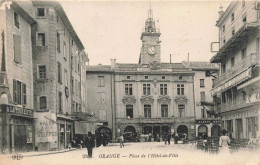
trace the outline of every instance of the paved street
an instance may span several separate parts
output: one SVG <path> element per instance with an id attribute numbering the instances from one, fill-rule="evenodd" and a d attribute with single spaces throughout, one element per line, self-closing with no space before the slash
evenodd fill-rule
<path id="1" fill-rule="evenodd" d="M 92 159 L 87 158 L 87 151 L 85 148 L 67 152 L 55 154 L 29 157 L 25 157 L 21 160 L 13 160 L 9 157 L 1 157 L 1 165 L 10 164 L 38 164 L 50 165 L 55 164 L 61 165 L 66 164 L 162 164 L 205 164 L 229 164 L 258 165 L 260 162 L 259 153 L 245 152 L 236 153 L 231 155 L 210 155 L 201 151 L 196 150 L 195 148 L 190 145 L 184 144 L 172 145 L 166 145 L 162 142 L 150 142 L 146 143 L 125 143 L 125 148 L 120 148 L 118 143 L 116 144 L 111 144 L 105 147 L 94 148 L 93 153 L 94 158 Z"/>

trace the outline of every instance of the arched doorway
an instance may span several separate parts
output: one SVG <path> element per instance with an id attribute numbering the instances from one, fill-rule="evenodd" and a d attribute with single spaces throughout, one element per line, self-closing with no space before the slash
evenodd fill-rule
<path id="1" fill-rule="evenodd" d="M 221 128 L 219 125 L 213 125 L 211 129 L 211 136 L 214 137 L 219 137 L 220 136 L 220 132 Z"/>
<path id="2" fill-rule="evenodd" d="M 208 137 L 208 129 L 206 125 L 200 125 L 198 128 L 198 137 L 201 137 L 203 135 L 204 131 Z"/>
<path id="3" fill-rule="evenodd" d="M 137 141 L 137 135 L 135 127 L 131 126 L 126 126 L 124 130 L 124 140 L 129 142 L 133 142 Z"/>
<path id="4" fill-rule="evenodd" d="M 96 138 L 96 146 L 101 146 L 99 145 L 103 144 L 103 146 L 107 145 L 108 143 L 112 138 L 112 133 L 111 129 L 110 129 L 107 127 L 102 126 L 102 127 L 97 128 L 95 132 Z"/>
<path id="5" fill-rule="evenodd" d="M 185 125 L 181 125 L 177 127 L 177 131 L 178 135 L 180 138 L 184 138 L 186 136 L 184 135 L 185 133 L 187 138 L 188 134 L 188 127 Z"/>

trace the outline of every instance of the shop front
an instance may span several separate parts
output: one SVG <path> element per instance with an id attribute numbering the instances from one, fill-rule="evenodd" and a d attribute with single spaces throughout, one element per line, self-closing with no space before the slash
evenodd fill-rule
<path id="1" fill-rule="evenodd" d="M 4 154 L 11 153 L 24 152 L 33 151 L 34 149 L 35 142 L 34 131 L 34 123 L 33 110 L 20 107 L 13 105 L 6 105 L 2 104 L 0 107 L 0 124 L 1 122 L 0 129 L 0 141 L 1 153 Z"/>
<path id="2" fill-rule="evenodd" d="M 74 139 L 73 130 L 73 120 L 70 118 L 66 116 L 61 115 L 57 115 L 58 131 L 58 148 L 61 149 L 65 149 L 71 146 L 72 144 L 72 140 Z"/>
<path id="3" fill-rule="evenodd" d="M 223 126 L 228 132 L 230 136 L 231 137 L 237 139 L 243 139 L 258 138 L 259 136 L 259 109 L 258 105 L 254 105 L 256 106 L 251 106 L 246 108 L 242 108 L 239 110 L 228 112 L 222 114 L 222 119 L 224 122 L 224 126 Z"/>
<path id="4" fill-rule="evenodd" d="M 201 137 L 204 133 L 208 136 L 206 137 L 219 137 L 221 134 L 221 119 L 215 118 L 211 118 L 213 119 L 202 119 L 196 120 L 196 137 Z"/>

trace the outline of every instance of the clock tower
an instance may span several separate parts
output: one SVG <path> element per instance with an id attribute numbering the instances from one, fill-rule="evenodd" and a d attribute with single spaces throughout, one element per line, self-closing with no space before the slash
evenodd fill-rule
<path id="1" fill-rule="evenodd" d="M 152 63 L 160 63 L 161 59 L 160 54 L 160 43 L 159 38 L 161 33 L 160 33 L 158 28 L 156 28 L 154 19 L 153 18 L 153 13 L 151 7 L 150 8 L 148 11 L 148 17 L 145 23 L 145 28 L 141 35 L 142 45 L 141 51 L 139 59 L 139 65 L 148 65 Z"/>

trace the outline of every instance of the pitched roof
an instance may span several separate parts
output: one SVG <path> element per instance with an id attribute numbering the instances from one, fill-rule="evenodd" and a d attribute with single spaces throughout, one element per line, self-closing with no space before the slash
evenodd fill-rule
<path id="1" fill-rule="evenodd" d="M 93 65 L 91 66 L 87 66 L 86 69 L 87 72 L 113 72 L 113 68 L 112 70 L 110 65 Z"/>
<path id="2" fill-rule="evenodd" d="M 199 61 L 193 62 L 189 62 L 183 61 L 182 63 L 185 67 L 195 70 L 219 70 L 218 65 L 213 63 Z"/>

